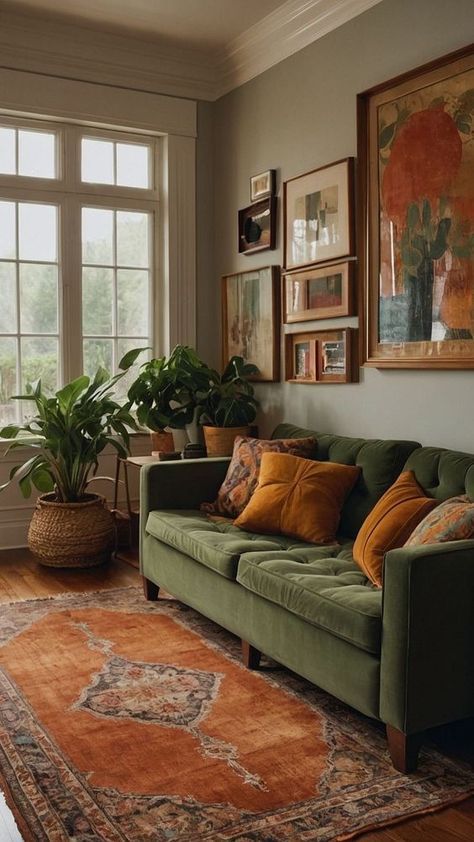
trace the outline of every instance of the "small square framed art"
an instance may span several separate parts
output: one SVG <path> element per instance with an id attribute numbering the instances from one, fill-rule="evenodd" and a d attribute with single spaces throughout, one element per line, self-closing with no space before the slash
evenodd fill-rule
<path id="1" fill-rule="evenodd" d="M 275 194 L 276 180 L 276 170 L 268 170 L 251 177 L 250 180 L 250 201 L 254 202 Z"/>
<path id="2" fill-rule="evenodd" d="M 270 196 L 238 211 L 238 247 L 239 253 L 248 254 L 267 249 L 274 249 L 276 240 L 276 196 Z"/>
<path id="3" fill-rule="evenodd" d="M 326 383 L 345 383 L 356 382 L 358 378 L 358 369 L 356 365 L 357 353 L 357 329 L 348 328 L 300 333 L 286 334 L 285 339 L 286 372 L 285 379 L 291 382 L 319 384 Z"/>

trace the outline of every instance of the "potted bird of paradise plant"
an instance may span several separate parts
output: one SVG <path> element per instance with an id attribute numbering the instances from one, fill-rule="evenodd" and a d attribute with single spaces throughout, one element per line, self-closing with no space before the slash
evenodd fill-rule
<path id="1" fill-rule="evenodd" d="M 114 537 L 114 524 L 112 514 L 106 507 L 104 498 L 88 491 L 88 484 L 97 471 L 99 456 L 109 445 L 122 457 L 129 455 L 129 431 L 138 428 L 128 404 L 123 405 L 115 399 L 115 386 L 135 362 L 142 349 L 137 349 L 126 354 L 119 363 L 119 373 L 112 377 L 100 367 L 93 378 L 83 375 L 72 381 L 51 396 L 44 393 L 41 382 L 27 385 L 25 393 L 13 399 L 34 403 L 35 413 L 22 424 L 10 424 L 0 430 L 0 437 L 12 440 L 5 453 L 23 447 L 26 458 L 11 470 L 9 480 L 0 490 L 16 479 L 24 497 L 29 497 L 34 486 L 40 493 L 29 529 L 28 539 L 29 547 L 42 564 L 55 567 L 90 567 L 101 563 L 109 557 Z"/>

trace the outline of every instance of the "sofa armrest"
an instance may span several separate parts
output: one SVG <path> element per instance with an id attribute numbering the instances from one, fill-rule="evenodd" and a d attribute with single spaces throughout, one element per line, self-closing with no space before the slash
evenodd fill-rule
<path id="1" fill-rule="evenodd" d="M 391 550 L 386 554 L 384 568 L 381 670 L 380 716 L 383 721 L 408 735 L 440 724 L 474 715 L 474 539 Z"/>
<path id="2" fill-rule="evenodd" d="M 215 500 L 219 489 L 225 477 L 230 460 L 228 457 L 219 457 L 154 463 L 142 467 L 140 474 L 140 519 L 144 528 L 149 512 L 158 509 L 197 509 L 202 502 Z"/>

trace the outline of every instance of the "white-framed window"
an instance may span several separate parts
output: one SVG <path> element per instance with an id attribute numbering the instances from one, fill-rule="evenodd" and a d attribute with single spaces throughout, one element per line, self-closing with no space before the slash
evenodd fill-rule
<path id="1" fill-rule="evenodd" d="M 53 391 L 83 371 L 92 375 L 99 364 L 114 372 L 122 355 L 133 347 L 152 347 L 156 343 L 154 294 L 157 259 L 159 212 L 158 162 L 160 138 L 152 136 L 35 120 L 0 117 L 0 425 L 21 419 L 22 407 L 9 398 L 23 391 L 27 382 L 41 378 L 46 390 Z"/>

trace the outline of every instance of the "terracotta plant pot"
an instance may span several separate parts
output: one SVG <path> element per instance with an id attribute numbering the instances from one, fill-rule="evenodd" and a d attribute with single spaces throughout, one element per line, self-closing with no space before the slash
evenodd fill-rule
<path id="1" fill-rule="evenodd" d="M 38 498 L 28 533 L 28 545 L 40 563 L 46 566 L 66 568 L 84 568 L 98 565 L 108 560 L 114 543 L 114 521 L 111 513 L 106 506 L 105 499 L 99 495 L 89 494 L 84 502 L 70 503 L 55 502 L 53 494 L 45 494 Z"/>
<path id="2" fill-rule="evenodd" d="M 208 457 L 225 456 L 232 455 L 235 438 L 238 436 L 247 436 L 251 435 L 251 426 L 235 427 L 229 427 L 225 428 L 221 427 L 207 426 L 203 425 L 204 435 L 207 453 Z"/>
<path id="3" fill-rule="evenodd" d="M 174 442 L 172 433 L 167 431 L 156 432 L 151 430 L 150 434 L 152 451 L 173 452 L 174 450 Z"/>

